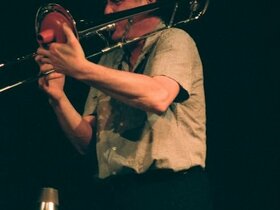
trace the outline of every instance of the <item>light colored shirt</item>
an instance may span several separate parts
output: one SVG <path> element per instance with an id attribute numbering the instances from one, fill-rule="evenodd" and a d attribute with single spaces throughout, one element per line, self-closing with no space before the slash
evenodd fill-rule
<path id="1" fill-rule="evenodd" d="M 113 175 L 128 173 L 143 173 L 148 170 L 161 169 L 171 169 L 178 171 L 198 165 L 205 167 L 206 150 L 205 103 L 202 65 L 198 51 L 193 40 L 185 31 L 175 28 L 171 28 L 160 32 L 151 37 L 147 38 L 141 54 L 133 70 L 138 72 L 140 67 L 141 73 L 151 76 L 163 75 L 177 81 L 181 89 L 180 94 L 163 114 L 159 115 L 141 110 L 127 105 L 107 95 L 96 89 L 91 88 L 85 107 L 84 115 L 93 114 L 97 117 L 96 138 L 96 148 L 99 172 L 98 177 L 103 178 Z M 121 67 L 123 71 L 128 71 L 128 66 L 123 58 L 124 53 L 122 49 L 117 49 L 103 56 L 100 61 L 101 65 L 117 69 Z"/>

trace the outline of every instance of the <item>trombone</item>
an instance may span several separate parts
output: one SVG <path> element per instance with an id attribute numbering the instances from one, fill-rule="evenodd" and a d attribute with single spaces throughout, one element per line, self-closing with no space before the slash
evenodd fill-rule
<path id="1" fill-rule="evenodd" d="M 156 33 L 171 27 L 178 27 L 196 20 L 203 16 L 207 10 L 210 0 L 158 0 L 157 2 L 150 4 L 127 10 L 106 15 L 103 16 L 101 20 L 94 24 L 93 21 L 78 20 L 81 23 L 86 22 L 89 27 L 78 31 L 76 23 L 69 11 L 58 4 L 50 3 L 41 7 L 37 11 L 35 21 L 35 29 L 37 41 L 41 46 L 46 46 L 53 42 L 57 42 L 64 43 L 66 40 L 65 36 L 62 30 L 62 26 L 65 22 L 72 29 L 77 39 L 82 40 L 96 35 L 106 42 L 106 47 L 92 54 L 85 56 L 89 60 L 118 48 L 121 48 L 132 43 L 145 39 L 155 34 Z M 132 18 L 136 15 L 154 13 L 153 12 L 160 16 L 167 13 L 169 17 L 164 20 L 165 26 L 142 36 L 127 40 L 123 40 L 119 42 L 109 45 L 108 42 L 103 34 L 115 30 L 115 24 L 119 21 Z M 21 85 L 32 82 L 55 71 L 55 68 L 45 73 L 29 78 L 17 82 L 0 89 L 0 93 Z M 29 59 L 35 58 L 36 52 L 16 58 L 14 62 L 0 63 L 0 69 L 8 66 L 11 64 L 17 64 Z"/>

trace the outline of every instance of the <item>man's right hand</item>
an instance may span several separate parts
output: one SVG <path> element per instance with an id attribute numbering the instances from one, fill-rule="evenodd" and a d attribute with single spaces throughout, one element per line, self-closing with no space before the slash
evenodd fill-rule
<path id="1" fill-rule="evenodd" d="M 53 72 L 49 74 L 40 78 L 39 77 L 38 84 L 39 82 L 39 87 L 43 90 L 49 95 L 51 100 L 58 102 L 61 98 L 65 96 L 64 90 L 65 76 L 65 75 L 55 72 Z M 50 64 L 42 63 L 41 60 L 42 56 L 41 55 L 37 55 L 35 58 L 35 60 L 39 65 L 40 67 L 40 71 L 42 74 L 47 72 L 53 69 L 53 66 Z"/>

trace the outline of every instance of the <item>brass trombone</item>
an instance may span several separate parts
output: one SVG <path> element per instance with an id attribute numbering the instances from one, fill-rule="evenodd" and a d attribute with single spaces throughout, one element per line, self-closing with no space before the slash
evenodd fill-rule
<path id="1" fill-rule="evenodd" d="M 52 42 L 65 42 L 65 36 L 62 30 L 62 24 L 67 23 L 73 31 L 77 38 L 80 40 L 94 36 L 98 36 L 106 42 L 108 42 L 102 33 L 114 30 L 116 22 L 126 19 L 129 19 L 136 15 L 152 13 L 154 12 L 161 16 L 167 12 L 169 13 L 167 20 L 164 20 L 165 26 L 148 34 L 128 40 L 122 40 L 122 41 L 109 46 L 109 45 L 97 52 L 87 56 L 87 59 L 91 59 L 95 57 L 111 51 L 118 48 L 121 48 L 132 43 L 146 38 L 160 31 L 173 27 L 178 27 L 181 25 L 186 24 L 198 19 L 205 14 L 208 8 L 209 0 L 177 0 L 169 1 L 161 0 L 154 3 L 131 9 L 103 16 L 101 21 L 94 24 L 88 21 L 89 27 L 82 30 L 77 31 L 76 23 L 69 11 L 60 6 L 59 4 L 51 3 L 41 7 L 37 11 L 35 21 L 35 27 L 37 42 L 41 45 L 47 45 Z M 41 77 L 45 76 L 55 71 L 54 69 L 47 72 L 12 84 L 0 89 L 0 93 L 23 84 L 29 83 L 34 81 Z M 0 63 L 0 69 L 10 65 L 10 63 L 16 64 L 35 57 L 37 53 L 30 53 L 32 54 L 22 56 L 15 59 L 15 61 L 4 63 Z M 80 20 L 80 22 L 84 22 L 84 20 Z"/>

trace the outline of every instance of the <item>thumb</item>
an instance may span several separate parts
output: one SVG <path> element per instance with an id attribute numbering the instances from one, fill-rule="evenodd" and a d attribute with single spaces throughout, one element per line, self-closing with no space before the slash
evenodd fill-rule
<path id="1" fill-rule="evenodd" d="M 62 25 L 63 31 L 64 32 L 66 37 L 67 43 L 70 43 L 77 38 L 76 37 L 74 34 L 72 29 L 65 23 Z"/>

